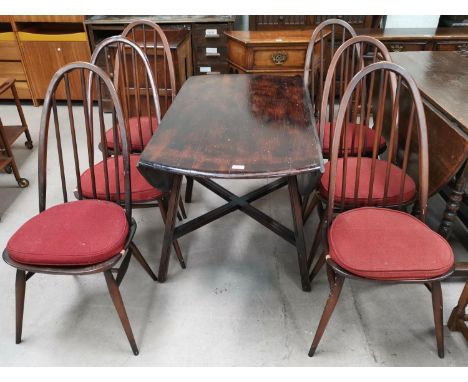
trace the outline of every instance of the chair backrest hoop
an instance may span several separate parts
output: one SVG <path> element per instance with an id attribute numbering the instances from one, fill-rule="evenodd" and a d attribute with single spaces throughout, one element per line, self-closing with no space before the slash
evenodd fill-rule
<path id="1" fill-rule="evenodd" d="M 341 101 L 336 122 L 335 130 L 332 142 L 330 161 L 330 174 L 328 187 L 329 191 L 328 197 L 327 216 L 327 220 L 330 225 L 333 218 L 336 182 L 337 164 L 340 147 L 341 135 L 347 112 L 348 106 L 354 91 L 363 78 L 374 72 L 383 70 L 394 73 L 404 79 L 414 103 L 418 124 L 417 135 L 419 143 L 418 157 L 419 163 L 419 196 L 418 200 L 419 208 L 419 215 L 421 220 L 425 221 L 427 209 L 428 189 L 428 146 L 427 129 L 425 115 L 421 97 L 417 86 L 414 80 L 406 69 L 396 64 L 386 61 L 382 61 L 370 65 L 364 68 L 353 77 L 345 91 Z"/>
<path id="2" fill-rule="evenodd" d="M 170 46 L 166 36 L 162 28 L 157 24 L 152 21 L 144 19 L 140 19 L 142 20 L 137 20 L 127 25 L 121 34 L 122 37 L 129 39 L 130 33 L 135 29 L 144 26 L 148 26 L 156 31 L 160 38 L 162 43 L 164 52 L 167 62 L 167 66 L 169 70 L 170 83 L 171 87 L 171 95 L 173 102 L 177 93 L 176 84 L 175 72 L 172 55 L 170 50 Z M 144 47 L 145 52 L 147 47 Z M 154 48 L 156 49 L 156 45 Z"/>
<path id="3" fill-rule="evenodd" d="M 359 48 L 359 44 L 373 45 L 383 56 L 383 61 L 392 62 L 389 52 L 385 45 L 380 41 L 370 36 L 358 36 L 350 38 L 346 41 L 338 48 L 331 61 L 327 72 L 321 101 L 319 118 L 319 137 L 322 148 L 324 144 L 324 137 L 325 125 L 328 113 L 327 112 L 327 107 L 334 107 L 334 105 L 329 105 L 328 103 L 331 89 L 334 85 L 333 81 L 335 80 L 335 71 L 342 55 L 348 48 L 357 48 L 357 58 L 361 63 L 361 70 L 364 66 L 364 52 L 361 52 Z M 395 76 L 391 75 L 390 77 L 392 93 L 392 98 L 395 99 L 396 83 Z M 327 121 L 332 124 L 333 121 Z M 332 127 L 329 131 L 333 131 Z M 332 139 L 331 133 L 330 138 Z"/>
<path id="4" fill-rule="evenodd" d="M 148 59 L 146 55 L 136 43 L 122 36 L 112 36 L 101 41 L 96 47 L 91 57 L 90 63 L 96 65 L 96 62 L 102 50 L 109 46 L 121 44 L 121 45 L 130 47 L 136 52 L 144 64 L 147 76 L 148 76 L 150 88 L 153 93 L 153 99 L 158 125 L 161 120 L 161 112 L 159 103 L 158 92 Z M 114 85 L 117 91 L 119 90 L 119 77 L 120 64 L 117 58 L 113 74 L 114 76 Z M 119 58 L 118 52 L 116 52 L 116 57 Z M 91 77 L 89 81 L 91 81 Z"/>
<path id="5" fill-rule="evenodd" d="M 92 74 L 102 81 L 110 96 L 113 104 L 116 120 L 121 141 L 123 162 L 124 180 L 124 205 L 128 221 L 131 222 L 131 199 L 130 166 L 129 148 L 126 136 L 126 132 L 124 116 L 117 93 L 110 77 L 99 67 L 90 63 L 78 61 L 70 63 L 59 69 L 53 76 L 46 91 L 41 117 L 39 138 L 38 161 L 39 212 L 46 210 L 47 182 L 47 151 L 50 120 L 52 107 L 55 106 L 55 93 L 62 80 L 67 75 L 77 70 L 88 71 L 90 78 Z M 66 202 L 66 189 L 64 189 L 64 179 L 62 179 L 62 190 L 64 194 L 64 202 Z M 89 111 L 92 101 L 88 101 L 88 104 L 82 106 Z M 82 94 L 93 94 L 87 89 L 82 89 Z M 61 170 L 63 173 L 63 163 L 60 157 Z M 88 86 L 92 85 L 92 82 L 88 82 Z M 58 129 L 56 120 L 56 129 Z"/>

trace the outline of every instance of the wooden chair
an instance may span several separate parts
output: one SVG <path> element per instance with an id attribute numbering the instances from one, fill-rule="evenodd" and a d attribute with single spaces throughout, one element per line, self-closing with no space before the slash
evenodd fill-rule
<path id="1" fill-rule="evenodd" d="M 21 123 L 20 125 L 4 125 L 0 118 L 0 171 L 3 170 L 8 173 L 13 173 L 20 188 L 24 188 L 29 185 L 29 181 L 26 179 L 21 177 L 12 151 L 11 145 L 24 133 L 26 137 L 25 146 L 29 149 L 33 149 L 33 144 L 22 108 L 15 85 L 15 79 L 11 78 L 6 79 L 0 79 L 0 94 L 10 90 L 12 94 Z"/>
<path id="2" fill-rule="evenodd" d="M 123 111 L 111 80 L 103 70 L 89 63 L 77 62 L 66 65 L 57 71 L 53 77 L 46 92 L 41 120 L 39 148 L 39 214 L 22 225 L 10 239 L 3 253 L 3 260 L 17 269 L 16 278 L 16 344 L 21 342 L 26 281 L 36 273 L 59 275 L 85 275 L 103 272 L 110 294 L 134 354 L 139 353 L 119 290 L 119 285 L 111 272 L 116 271 L 118 280 L 125 272 L 125 267 L 114 268 L 119 261 L 134 256 L 152 278 L 156 277 L 132 241 L 136 228 L 136 223 L 132 216 L 131 196 L 132 192 L 130 158 Z M 123 172 L 122 182 L 115 181 L 106 165 L 102 173 L 93 172 L 97 145 L 106 141 L 106 127 L 112 126 L 113 137 L 121 141 L 121 149 L 116 147 L 116 153 L 111 159 L 114 166 Z M 47 208 L 47 168 L 60 174 L 63 203 Z M 79 169 L 90 166 L 93 188 L 100 183 L 105 184 L 106 196 L 103 200 L 84 196 L 84 186 Z M 71 86 L 80 86 L 83 97 L 83 108 L 72 107 Z M 67 107 L 60 118 L 55 95 L 58 89 L 65 89 Z M 58 158 L 48 165 L 49 134 L 54 134 L 57 147 Z M 106 91 L 111 100 L 112 116 L 103 113 L 102 90 Z M 76 182 L 77 201 L 69 201 L 70 184 Z M 77 144 L 79 135 L 86 138 L 84 142 L 86 149 Z M 112 201 L 111 194 L 113 186 L 117 189 L 116 203 Z M 69 171 L 64 163 L 74 162 L 73 170 Z M 71 143 L 70 148 L 63 146 L 66 139 Z M 87 86 L 95 87 L 95 92 L 88 92 Z M 110 163 L 102 152 L 104 163 Z M 54 126 L 50 132 L 51 118 Z"/>
<path id="3" fill-rule="evenodd" d="M 319 119 L 319 110 L 321 102 L 325 79 L 331 59 L 340 45 L 348 39 L 352 37 L 356 37 L 356 33 L 352 26 L 343 20 L 337 19 L 329 19 L 320 23 L 314 30 L 310 39 L 305 57 L 304 74 L 304 85 L 309 91 L 314 109 L 315 116 Z M 314 54 L 318 49 L 318 55 Z"/>
<path id="4" fill-rule="evenodd" d="M 124 30 L 121 35 L 137 43 L 143 50 L 150 62 L 153 75 L 159 91 L 159 100 L 161 107 L 161 119 L 175 98 L 177 90 L 175 72 L 174 66 L 169 44 L 164 32 L 158 24 L 148 20 L 136 20 L 128 25 Z M 192 198 L 193 184 L 194 182 L 192 177 L 186 177 L 187 183 L 186 182 L 185 202 L 190 203 Z M 179 204 L 183 217 L 186 217 L 183 202 Z"/>
<path id="5" fill-rule="evenodd" d="M 134 42 L 120 36 L 114 36 L 103 40 L 95 49 L 90 60 L 93 65 L 104 57 L 106 72 L 112 74 L 115 87 L 123 108 L 124 117 L 126 121 L 128 142 L 133 142 L 130 162 L 132 169 L 132 189 L 131 200 L 133 208 L 140 208 L 159 207 L 163 221 L 165 221 L 167 206 L 167 194 L 149 184 L 136 167 L 141 154 L 135 153 L 136 145 L 142 150 L 161 121 L 159 98 L 152 95 L 157 93 L 157 86 L 154 79 L 148 58 L 140 47 Z M 83 196 L 93 198 L 104 198 L 106 194 L 103 182 L 98 183 L 94 190 L 91 183 L 91 169 L 82 174 L 83 190 Z M 107 130 L 105 140 L 105 146 L 100 146 L 103 153 L 107 157 L 117 148 L 112 131 Z M 179 244 L 175 239 L 173 245 L 181 267 L 186 268 Z M 101 172 L 105 171 L 104 161 L 94 165 L 94 171 Z M 111 193 L 111 199 L 115 201 L 115 195 Z M 110 171 L 114 171 L 114 167 L 110 166 Z M 148 121 L 147 125 L 141 121 Z"/>
<path id="6" fill-rule="evenodd" d="M 317 127 L 324 157 L 328 158 L 335 128 L 336 116 L 336 98 L 340 99 L 352 78 L 363 68 L 368 65 L 382 60 L 391 62 L 389 52 L 383 43 L 369 36 L 356 36 L 343 43 L 336 51 L 329 66 L 323 90 L 320 108 L 319 121 Z M 341 141 L 339 155 L 341 158 L 345 151 L 348 156 L 355 157 L 359 155 L 367 157 L 372 156 L 378 125 L 384 123 L 383 119 L 376 119 L 374 104 L 375 100 L 375 82 L 373 78 L 366 84 L 366 90 L 370 92 L 371 97 L 367 100 L 367 104 L 356 102 L 350 116 L 346 121 L 344 131 L 346 138 Z M 325 214 L 325 208 L 320 200 L 326 199 L 326 191 L 320 196 L 320 191 L 316 190 L 312 199 L 305 209 L 304 216 L 306 220 L 317 206 L 320 222 L 317 228 L 309 258 L 309 265 L 311 266 L 320 242 L 320 232 L 322 228 Z M 377 143 L 377 156 L 386 150 L 386 141 L 381 134 Z M 391 97 L 395 97 L 395 85 L 394 77 L 390 76 L 390 89 Z M 315 277 L 323 263 L 323 257 L 311 273 L 311 280 Z M 359 141 L 359 134 L 363 134 L 362 139 Z M 365 118 L 362 123 L 360 117 Z M 361 142 L 363 147 L 358 147 Z"/>
<path id="7" fill-rule="evenodd" d="M 441 359 L 444 355 L 441 281 L 453 272 L 454 259 L 452 249 L 444 239 L 425 225 L 428 193 L 428 139 L 423 105 L 416 84 L 406 70 L 394 63 L 380 62 L 367 66 L 352 79 L 341 100 L 331 150 L 331 158 L 321 183 L 322 193 L 328 193 L 328 206 L 323 230 L 327 271 L 331 290 L 308 356 L 313 356 L 338 300 L 345 278 L 361 279 L 381 282 L 423 284 L 431 291 L 438 352 Z M 367 80 L 378 83 L 378 105 L 375 137 L 372 157 L 363 157 L 363 129 L 366 119 L 366 109 L 358 106 L 366 105 L 368 100 L 372 98 L 372 86 L 366 87 Z M 379 140 L 382 130 L 383 109 L 388 95 L 388 83 L 391 76 L 396 78 L 396 94 L 387 103 L 391 113 L 387 158 L 382 159 L 377 158 Z M 357 157 L 350 157 L 344 150 L 343 157 L 339 157 L 340 146 L 346 138 L 345 127 L 357 106 L 360 130 Z M 410 121 L 400 121 L 398 115 L 403 103 L 401 95 L 405 89 L 410 98 Z M 418 177 L 414 180 L 407 175 L 410 160 L 415 160 L 418 170 Z M 407 206 L 413 202 L 419 219 L 405 211 Z M 356 208 L 364 205 L 369 207 Z"/>

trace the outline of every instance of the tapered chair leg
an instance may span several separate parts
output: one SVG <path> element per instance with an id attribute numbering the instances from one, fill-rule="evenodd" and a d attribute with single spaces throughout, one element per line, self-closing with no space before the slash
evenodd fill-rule
<path id="1" fill-rule="evenodd" d="M 16 273 L 16 281 L 15 286 L 16 292 L 16 344 L 19 344 L 21 342 L 23 321 L 24 306 L 26 283 L 26 272 L 18 269 Z"/>
<path id="2" fill-rule="evenodd" d="M 141 253 L 136 245 L 132 242 L 130 243 L 130 247 L 129 249 L 131 250 L 132 254 L 144 269 L 148 274 L 154 281 L 157 281 L 157 277 L 150 267 L 149 265 Z"/>
<path id="3" fill-rule="evenodd" d="M 116 278 L 116 282 L 119 287 L 121 283 L 128 269 L 128 268 L 131 258 L 132 255 L 131 250 L 129 250 L 123 260 L 118 270 Z"/>
<path id="4" fill-rule="evenodd" d="M 175 251 L 177 257 L 180 264 L 183 269 L 186 269 L 186 265 L 179 245 L 176 239 L 173 242 L 173 247 Z M 158 204 L 162 218 L 164 223 L 166 222 L 166 215 L 167 217 L 166 207 L 163 200 L 159 200 Z"/>
<path id="5" fill-rule="evenodd" d="M 310 349 L 308 354 L 310 358 L 313 356 L 324 332 L 331 316 L 334 310 L 341 292 L 344 281 L 344 277 L 336 275 L 335 279 L 335 283 L 332 288 L 330 292 L 329 296 L 317 329 Z"/>
<path id="6" fill-rule="evenodd" d="M 321 241 L 321 236 L 322 236 L 321 232 L 325 221 L 325 217 L 322 217 L 319 223 L 316 231 L 311 249 L 309 253 L 308 262 L 308 268 L 310 269 L 316 254 L 316 252 Z"/>
<path id="7" fill-rule="evenodd" d="M 134 338 L 133 334 L 123 302 L 118 286 L 110 270 L 104 271 L 104 273 L 109 292 L 120 319 L 123 327 L 126 334 L 134 355 L 138 355 L 139 351 Z"/>
<path id="8" fill-rule="evenodd" d="M 182 215 L 183 219 L 186 219 L 187 218 L 187 214 L 186 213 L 184 204 L 182 200 L 182 199 L 183 198 L 179 199 L 179 208 Z"/>
<path id="9" fill-rule="evenodd" d="M 310 273 L 309 278 L 311 282 L 316 276 L 319 272 L 325 263 L 325 254 L 326 253 L 322 252 L 317 260 L 317 261 L 312 270 Z"/>
<path id="10" fill-rule="evenodd" d="M 437 344 L 438 354 L 440 358 L 444 358 L 444 348 L 443 325 L 443 301 L 442 296 L 441 285 L 440 281 L 432 282 L 432 300 L 434 317 L 435 327 L 435 331 Z"/>

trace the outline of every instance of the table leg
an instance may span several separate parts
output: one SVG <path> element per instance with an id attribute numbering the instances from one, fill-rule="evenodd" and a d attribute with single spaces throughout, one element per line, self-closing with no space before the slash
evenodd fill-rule
<path id="1" fill-rule="evenodd" d="M 309 278 L 307 263 L 307 256 L 304 232 L 301 197 L 298 190 L 298 185 L 296 176 L 290 176 L 288 179 L 288 184 L 294 227 L 296 246 L 298 257 L 299 268 L 301 277 L 302 289 L 305 291 L 310 291 L 311 289 Z"/>
<path id="2" fill-rule="evenodd" d="M 169 201 L 166 218 L 164 236 L 159 269 L 158 276 L 159 282 L 164 282 L 166 279 L 170 257 L 171 247 L 173 240 L 173 236 L 176 219 L 178 208 L 178 201 L 179 201 L 182 178 L 182 175 L 174 175 L 173 177 L 172 188 L 170 192 Z"/>
<path id="3" fill-rule="evenodd" d="M 446 208 L 438 231 L 445 239 L 449 236 L 455 218 L 460 207 L 460 204 L 463 198 L 464 192 L 465 187 L 468 180 L 468 161 L 464 164 L 464 168 L 460 176 L 457 180 L 456 184 L 449 197 L 446 204 Z"/>

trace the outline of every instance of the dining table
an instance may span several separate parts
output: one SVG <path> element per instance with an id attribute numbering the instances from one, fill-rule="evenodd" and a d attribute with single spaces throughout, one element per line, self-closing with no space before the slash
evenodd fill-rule
<path id="1" fill-rule="evenodd" d="M 150 184 L 165 192 L 169 192 L 166 221 L 158 274 L 159 282 L 165 282 L 167 275 L 172 241 L 204 226 L 234 211 L 241 211 L 255 220 L 294 246 L 297 252 L 299 272 L 303 291 L 311 291 L 304 228 L 304 200 L 307 196 L 307 182 L 313 185 L 324 170 L 324 164 L 309 95 L 300 76 L 287 77 L 261 74 L 255 75 L 232 75 L 193 76 L 187 80 L 139 159 L 138 169 Z M 224 199 L 226 203 L 186 222 L 176 225 L 176 217 L 183 176 L 192 178 L 198 183 Z M 255 207 L 251 203 L 285 186 L 288 186 L 294 231 L 264 212 Z M 274 178 L 265 185 L 240 196 L 220 185 L 218 179 L 231 179 L 240 180 Z"/>

